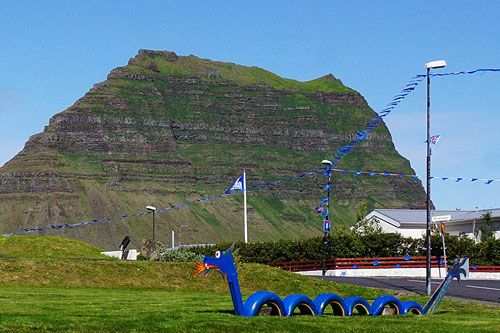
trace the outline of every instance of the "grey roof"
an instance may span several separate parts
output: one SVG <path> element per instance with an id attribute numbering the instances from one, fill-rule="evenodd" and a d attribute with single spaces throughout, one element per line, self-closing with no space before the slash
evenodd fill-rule
<path id="1" fill-rule="evenodd" d="M 466 214 L 460 215 L 455 218 L 452 215 L 452 221 L 455 220 L 469 220 L 482 218 L 486 213 L 490 213 L 491 217 L 492 218 L 496 218 L 500 217 L 500 208 L 496 208 L 494 209 L 487 209 L 474 211 L 470 211 Z"/>
<path id="2" fill-rule="evenodd" d="M 377 209 L 373 211 L 383 215 L 384 215 L 400 223 L 425 223 L 426 219 L 426 210 L 402 209 Z M 431 216 L 451 215 L 451 221 L 467 220 L 478 219 L 482 217 L 485 213 L 490 212 L 492 218 L 500 217 L 500 207 L 495 209 L 491 209 L 472 211 L 450 210 L 431 210 Z"/>

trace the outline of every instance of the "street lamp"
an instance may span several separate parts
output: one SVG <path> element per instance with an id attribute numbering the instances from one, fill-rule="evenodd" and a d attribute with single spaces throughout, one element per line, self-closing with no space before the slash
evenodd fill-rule
<path id="1" fill-rule="evenodd" d="M 430 72 L 431 68 L 433 69 L 442 68 L 446 66 L 446 60 L 439 60 L 426 63 L 425 67 L 427 70 L 427 138 L 427 175 L 426 198 L 426 223 L 427 221 L 426 230 L 426 245 L 427 249 L 426 258 L 426 292 L 427 296 L 431 296 L 431 224 L 430 201 L 430 165 L 431 161 L 430 140 Z"/>
<path id="2" fill-rule="evenodd" d="M 153 216 L 153 220 L 152 235 L 153 247 L 155 243 L 155 216 L 156 208 L 152 206 L 146 206 L 146 209 L 151 212 L 152 212 Z"/>
<path id="3" fill-rule="evenodd" d="M 323 164 L 328 166 L 328 175 L 327 196 L 327 201 L 326 216 L 326 220 L 329 220 L 329 195 L 330 191 L 331 175 L 331 168 L 333 164 L 330 160 L 323 160 L 322 163 Z M 326 259 L 328 243 L 328 230 L 327 232 L 325 228 L 323 242 L 323 263 L 322 276 L 325 276 L 326 272 Z"/>

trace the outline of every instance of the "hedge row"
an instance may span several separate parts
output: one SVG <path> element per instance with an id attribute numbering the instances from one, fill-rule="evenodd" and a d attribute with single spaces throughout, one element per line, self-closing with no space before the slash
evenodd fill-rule
<path id="1" fill-rule="evenodd" d="M 416 256 L 422 256 L 426 255 L 425 238 L 417 239 L 407 238 L 397 234 L 386 234 L 378 233 L 367 235 L 358 235 L 350 233 L 338 233 L 328 236 L 327 258 L 379 257 Z M 243 262 L 264 263 L 292 261 L 315 260 L 323 259 L 323 237 L 315 237 L 310 239 L 300 240 L 281 240 L 274 242 L 244 243 L 236 241 L 235 248 L 240 248 L 240 253 Z M 470 239 L 463 237 L 459 238 L 446 235 L 446 255 L 450 259 L 461 257 L 469 257 L 473 265 L 500 265 L 500 240 L 490 239 L 476 244 Z M 225 242 L 212 246 L 191 248 L 190 251 L 202 255 L 213 256 L 215 251 L 228 249 L 231 243 Z M 432 256 L 443 256 L 441 235 L 433 235 L 431 238 Z"/>

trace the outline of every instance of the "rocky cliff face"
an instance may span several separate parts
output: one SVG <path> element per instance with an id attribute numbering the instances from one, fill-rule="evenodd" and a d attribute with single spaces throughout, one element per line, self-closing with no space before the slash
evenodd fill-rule
<path id="1" fill-rule="evenodd" d="M 126 66 L 114 69 L 105 81 L 97 84 L 71 107 L 51 118 L 44 131 L 31 137 L 23 150 L 0 170 L 0 232 L 16 231 L 23 228 L 65 223 L 71 224 L 86 220 L 143 211 L 146 204 L 164 207 L 223 192 L 246 168 L 249 186 L 288 177 L 319 168 L 322 159 L 331 157 L 336 149 L 354 139 L 353 134 L 375 115 L 359 93 L 345 86 L 331 74 L 308 82 L 284 79 L 262 69 L 177 55 L 173 52 L 141 50 Z M 311 176 L 250 192 L 250 240 L 260 240 L 317 235 L 321 227 L 321 218 L 312 213 L 325 181 L 321 176 Z M 180 232 L 185 242 L 212 242 L 222 239 L 241 238 L 241 196 L 236 195 L 190 206 L 186 208 L 158 215 L 160 240 L 169 242 L 170 229 Z M 402 179 L 352 177 L 337 175 L 333 177 L 331 215 L 348 223 L 360 201 L 366 201 L 369 207 L 422 207 L 426 198 L 419 182 Z M 339 167 L 353 169 L 413 173 L 408 162 L 395 151 L 388 129 L 383 124 L 342 161 Z M 91 242 L 100 246 L 118 245 L 125 234 L 130 234 L 137 244 L 150 234 L 151 222 L 148 217 L 133 217 L 119 222 L 105 222 L 86 227 L 56 231 L 57 233 Z"/>

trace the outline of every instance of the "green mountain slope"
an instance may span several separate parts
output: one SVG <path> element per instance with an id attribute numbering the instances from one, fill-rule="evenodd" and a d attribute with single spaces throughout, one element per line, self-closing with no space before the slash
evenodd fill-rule
<path id="1" fill-rule="evenodd" d="M 320 160 L 332 157 L 334 151 L 355 138 L 353 134 L 375 115 L 360 94 L 344 85 L 330 74 L 306 83 L 283 78 L 262 69 L 178 55 L 172 52 L 141 50 L 126 66 L 113 69 L 105 81 L 97 84 L 71 107 L 53 116 L 43 132 L 32 136 L 20 153 L 0 169 L 0 233 L 57 224 L 72 223 L 142 212 L 147 204 L 163 208 L 223 193 L 245 168 L 249 187 L 301 174 L 321 167 Z M 248 193 L 250 241 L 306 237 L 321 233 L 322 219 L 313 209 L 324 195 L 325 176 L 316 175 L 261 188 Z M 180 231 L 182 243 L 205 243 L 242 238 L 242 194 L 201 202 L 157 215 L 157 239 L 170 243 L 170 230 Z M 350 223 L 360 202 L 366 201 L 369 209 L 376 207 L 423 207 L 425 199 L 422 185 L 416 180 L 333 175 L 330 210 L 331 220 Z M 414 174 L 408 161 L 396 152 L 387 128 L 383 123 L 337 165 L 342 168 Z M 56 230 L 46 233 L 77 238 L 102 247 L 116 247 L 126 234 L 130 234 L 135 244 L 151 234 L 151 217 L 147 215 L 96 223 L 89 226 Z"/>

